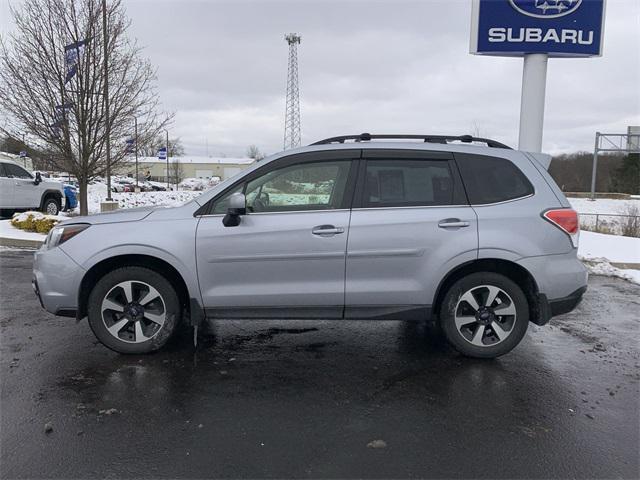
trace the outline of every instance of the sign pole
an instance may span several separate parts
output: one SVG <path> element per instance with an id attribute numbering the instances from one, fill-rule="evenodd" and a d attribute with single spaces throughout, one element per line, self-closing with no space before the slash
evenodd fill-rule
<path id="1" fill-rule="evenodd" d="M 545 97 L 548 55 L 544 53 L 524 54 L 522 85 L 520 118 L 519 137 L 519 150 L 534 152 L 541 152 L 544 116 Z"/>
<path id="2" fill-rule="evenodd" d="M 596 175 L 597 171 L 598 156 L 599 146 L 600 132 L 596 132 L 594 151 L 593 160 L 592 173 L 591 186 L 590 201 L 594 201 L 595 199 Z"/>

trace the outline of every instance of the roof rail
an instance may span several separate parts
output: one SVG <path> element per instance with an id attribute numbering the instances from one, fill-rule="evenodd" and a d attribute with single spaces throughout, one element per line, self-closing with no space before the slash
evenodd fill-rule
<path id="1" fill-rule="evenodd" d="M 369 141 L 373 139 L 417 139 L 422 140 L 426 143 L 434 143 L 447 144 L 448 142 L 459 141 L 465 143 L 470 143 L 474 142 L 485 143 L 488 147 L 507 149 L 512 148 L 494 140 L 466 135 L 457 136 L 441 135 L 426 135 L 404 134 L 375 134 L 363 133 L 359 135 L 346 135 L 327 138 L 313 143 L 310 145 L 322 145 L 334 143 L 345 143 L 345 141 L 352 140 L 355 142 L 360 142 Z"/>

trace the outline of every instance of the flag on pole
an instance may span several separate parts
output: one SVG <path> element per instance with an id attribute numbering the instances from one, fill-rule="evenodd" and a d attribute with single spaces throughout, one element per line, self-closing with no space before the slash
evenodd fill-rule
<path id="1" fill-rule="evenodd" d="M 60 130 L 64 123 L 67 111 L 74 107 L 72 102 L 67 102 L 67 103 L 60 105 L 55 106 L 53 118 L 54 122 L 49 125 L 52 129 L 53 135 L 56 139 L 60 137 Z"/>
<path id="2" fill-rule="evenodd" d="M 166 160 L 167 158 L 167 151 L 166 147 L 163 147 L 158 150 L 158 159 L 162 160 Z"/>
<path id="3" fill-rule="evenodd" d="M 131 138 L 126 140 L 126 148 L 125 152 L 126 154 L 130 154 L 134 153 L 135 139 Z"/>
<path id="4" fill-rule="evenodd" d="M 86 44 L 88 43 L 89 39 L 78 41 L 65 46 L 65 67 L 66 71 L 65 84 L 69 82 L 77 73 L 77 66 L 79 59 Z"/>

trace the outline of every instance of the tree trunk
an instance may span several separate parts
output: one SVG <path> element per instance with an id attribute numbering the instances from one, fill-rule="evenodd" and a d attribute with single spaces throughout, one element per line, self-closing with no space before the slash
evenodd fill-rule
<path id="1" fill-rule="evenodd" d="M 86 178 L 82 177 L 78 178 L 79 186 L 79 195 L 80 215 L 88 215 L 88 205 L 87 201 L 88 199 L 88 183 Z"/>

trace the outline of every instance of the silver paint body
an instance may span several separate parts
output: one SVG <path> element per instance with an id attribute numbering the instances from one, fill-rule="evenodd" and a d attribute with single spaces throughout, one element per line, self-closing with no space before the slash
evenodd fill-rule
<path id="1" fill-rule="evenodd" d="M 525 152 L 468 145 L 450 145 L 389 142 L 356 143 L 305 147 L 280 153 L 255 164 L 181 207 L 128 210 L 72 219 L 72 223 L 90 223 L 91 227 L 58 247 L 50 249 L 42 248 L 35 253 L 34 272 L 45 309 L 53 313 L 77 308 L 80 282 L 91 267 L 114 256 L 136 254 L 156 257 L 172 265 L 184 279 L 189 295 L 213 317 L 273 317 L 356 318 L 367 317 L 367 308 L 391 306 L 429 306 L 433 304 L 438 286 L 448 273 L 463 264 L 478 259 L 503 259 L 519 264 L 531 273 L 541 292 L 550 300 L 566 297 L 587 283 L 587 273 L 567 235 L 541 217 L 542 210 L 571 206 L 545 170 L 544 157 L 536 158 Z M 535 195 L 493 205 L 346 209 L 279 213 L 247 213 L 238 227 L 223 227 L 221 215 L 193 216 L 200 207 L 243 177 L 279 158 L 306 152 L 366 148 L 461 152 L 506 158 L 518 166 L 534 187 Z M 324 236 L 312 235 L 312 229 L 320 225 L 331 225 L 343 229 L 343 233 Z M 438 221 L 451 218 L 463 220 L 469 226 L 457 228 L 438 228 Z"/>

